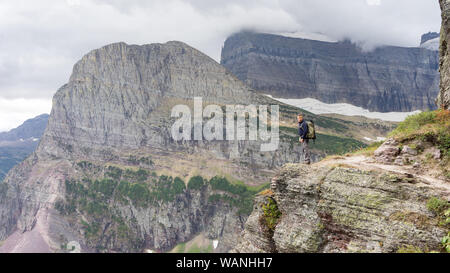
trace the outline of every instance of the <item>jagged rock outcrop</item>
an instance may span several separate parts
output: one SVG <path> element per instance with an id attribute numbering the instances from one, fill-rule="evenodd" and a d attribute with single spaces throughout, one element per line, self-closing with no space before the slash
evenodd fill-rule
<path id="1" fill-rule="evenodd" d="M 240 242 L 233 252 L 394 252 L 403 246 L 410 245 L 429 250 L 440 250 L 440 239 L 447 234 L 447 230 L 438 224 L 439 220 L 426 207 L 426 201 L 435 196 L 446 199 L 450 196 L 447 188 L 430 187 L 429 183 L 412 176 L 376 169 L 370 169 L 342 164 L 330 161 L 310 166 L 295 164 L 287 164 L 283 169 L 272 181 L 271 188 L 273 192 L 272 196 L 261 196 L 255 199 L 254 209 L 248 220 Z M 262 219 L 268 216 L 262 207 L 266 206 L 269 199 L 275 200 L 282 217 L 274 219 L 277 223 L 273 233 L 265 232 L 266 228 Z"/>
<path id="2" fill-rule="evenodd" d="M 334 43 L 286 37 L 275 35 L 246 32 L 242 32 L 231 36 L 225 42 L 222 52 L 221 63 L 239 78 L 256 90 L 280 98 L 314 98 L 327 103 L 348 103 L 374 111 L 382 112 L 436 109 L 435 101 L 439 88 L 438 53 L 424 48 L 406 48 L 390 46 L 380 47 L 368 52 L 363 51 L 353 44 L 347 41 Z"/>
<path id="3" fill-rule="evenodd" d="M 450 1 L 444 0 L 439 0 L 440 5 L 442 13 L 442 23 L 440 43 L 440 50 L 439 48 L 440 55 L 440 59 L 439 68 L 441 77 L 440 80 L 440 90 L 439 95 L 437 99 L 437 103 L 440 108 L 446 109 L 450 109 L 450 63 L 449 54 L 450 50 L 449 46 L 450 38 L 449 32 L 450 26 Z"/>
<path id="4" fill-rule="evenodd" d="M 375 149 L 374 155 L 377 161 L 384 163 L 390 163 L 394 162 L 397 158 L 397 157 L 402 151 L 402 149 L 398 147 L 398 143 L 395 139 L 391 138 L 386 141 L 376 150 Z"/>
<path id="5" fill-rule="evenodd" d="M 445 238 L 450 231 L 449 217 L 450 203 L 450 158 L 448 143 L 450 128 L 448 111 L 439 110 L 416 115 L 407 121 L 401 123 L 379 147 L 371 147 L 346 156 L 333 156 L 311 165 L 288 164 L 273 178 L 270 191 L 263 192 L 255 200 L 253 211 L 246 223 L 242 238 L 234 252 L 425 252 L 433 251 L 446 252 Z M 419 132 L 416 124 L 422 122 Z"/>

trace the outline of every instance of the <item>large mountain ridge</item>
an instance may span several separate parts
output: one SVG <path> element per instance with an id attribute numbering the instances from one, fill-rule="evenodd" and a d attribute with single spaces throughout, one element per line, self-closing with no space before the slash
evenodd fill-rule
<path id="1" fill-rule="evenodd" d="M 314 98 L 326 103 L 347 103 L 377 112 L 408 112 L 416 110 L 436 109 L 435 99 L 439 89 L 438 52 L 419 47 L 413 48 L 408 48 L 393 46 L 386 46 L 378 47 L 371 51 L 364 51 L 356 45 L 348 41 L 334 42 L 327 42 L 245 31 L 237 33 L 227 38 L 222 49 L 221 63 L 240 79 L 259 92 L 271 95 L 276 98 L 291 99 Z"/>

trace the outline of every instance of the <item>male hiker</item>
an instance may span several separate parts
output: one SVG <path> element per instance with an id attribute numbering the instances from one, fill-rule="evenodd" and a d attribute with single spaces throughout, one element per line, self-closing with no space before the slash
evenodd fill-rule
<path id="1" fill-rule="evenodd" d="M 310 154 L 308 145 L 309 139 L 307 138 L 308 130 L 308 126 L 307 122 L 303 119 L 303 115 L 299 113 L 297 117 L 298 121 L 299 141 L 302 145 L 303 155 L 303 163 L 308 164 L 310 164 Z"/>

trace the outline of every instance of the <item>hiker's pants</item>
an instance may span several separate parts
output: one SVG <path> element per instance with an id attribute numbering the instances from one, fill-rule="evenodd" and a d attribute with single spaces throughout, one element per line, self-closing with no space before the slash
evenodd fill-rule
<path id="1" fill-rule="evenodd" d="M 303 162 L 310 162 L 310 156 L 309 143 L 309 139 L 305 139 L 302 144 L 303 160 Z"/>

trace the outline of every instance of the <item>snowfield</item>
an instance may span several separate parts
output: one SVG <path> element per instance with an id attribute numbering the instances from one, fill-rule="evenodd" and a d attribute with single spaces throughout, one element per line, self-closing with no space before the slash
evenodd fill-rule
<path id="1" fill-rule="evenodd" d="M 270 95 L 265 95 L 271 98 L 286 104 L 304 109 L 315 114 L 338 114 L 350 116 L 363 116 L 369 118 L 378 119 L 386 121 L 390 121 L 399 122 L 404 120 L 407 116 L 415 114 L 422 112 L 421 111 L 405 112 L 388 112 L 384 113 L 380 112 L 371 112 L 368 110 L 361 107 L 355 106 L 350 104 L 344 103 L 327 104 L 315 99 L 310 98 L 300 99 L 289 99 L 275 98 Z"/>
<path id="2" fill-rule="evenodd" d="M 438 51 L 439 49 L 439 45 L 440 37 L 433 39 L 426 42 L 421 45 L 420 47 L 425 48 L 431 50 Z"/>

